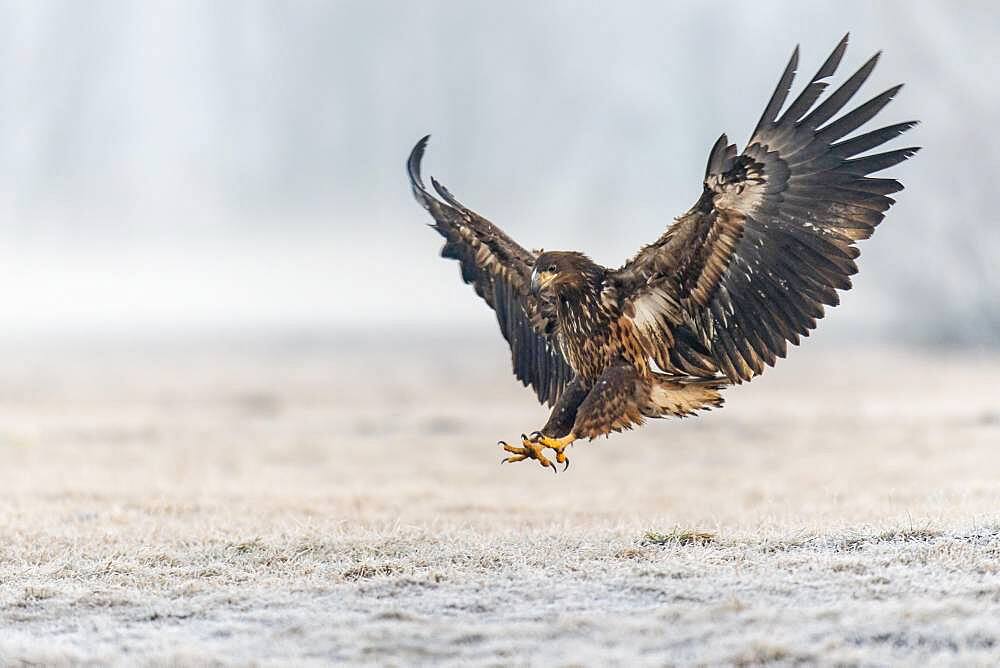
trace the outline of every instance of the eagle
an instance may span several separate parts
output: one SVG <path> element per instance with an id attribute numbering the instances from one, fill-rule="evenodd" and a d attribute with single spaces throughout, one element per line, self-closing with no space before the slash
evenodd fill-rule
<path id="1" fill-rule="evenodd" d="M 876 53 L 829 95 L 823 96 L 845 53 L 849 38 L 845 36 L 793 101 L 785 107 L 799 62 L 799 46 L 795 49 L 742 153 L 722 134 L 710 150 L 699 199 L 654 241 L 617 269 L 601 266 L 579 251 L 527 251 L 491 222 L 464 205 L 444 186 L 432 177 L 433 195 L 421 177 L 421 162 L 430 135 L 421 138 L 408 157 L 407 170 L 414 197 L 433 219 L 432 227 L 446 240 L 440 255 L 459 261 L 462 279 L 492 308 L 511 352 L 514 375 L 553 410 L 542 428 L 522 437 L 520 446 L 498 441 L 506 456 L 501 462 L 534 461 L 557 472 L 556 462 L 568 468 L 567 447 L 579 439 L 591 439 L 639 426 L 648 418 L 691 415 L 723 405 L 722 388 L 756 378 L 814 329 L 825 308 L 839 304 L 838 290 L 849 290 L 859 254 L 856 242 L 870 237 L 903 187 L 897 180 L 870 176 L 913 157 L 919 147 L 871 152 L 918 124 L 911 120 L 848 136 L 872 120 L 900 92 L 900 84 L 841 114 L 872 72 L 882 53 Z"/>

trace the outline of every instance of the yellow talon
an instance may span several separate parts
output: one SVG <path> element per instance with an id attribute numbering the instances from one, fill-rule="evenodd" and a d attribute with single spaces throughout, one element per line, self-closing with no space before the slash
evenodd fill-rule
<path id="1" fill-rule="evenodd" d="M 506 452 L 512 453 L 512 456 L 503 459 L 500 463 L 512 463 L 528 459 L 535 459 L 544 467 L 548 467 L 552 468 L 554 472 L 558 472 L 555 464 L 545 457 L 542 451 L 545 448 L 539 443 L 529 440 L 526 436 L 522 435 L 522 447 L 518 447 L 510 445 L 503 441 L 498 442 Z"/>
<path id="2" fill-rule="evenodd" d="M 503 459 L 500 463 L 512 463 L 529 459 L 536 459 L 542 467 L 551 467 L 555 473 L 558 470 L 553 462 L 544 456 L 542 451 L 546 448 L 556 451 L 556 462 L 564 464 L 563 471 L 569 467 L 569 461 L 564 451 L 566 447 L 576 441 L 572 433 L 560 439 L 545 436 L 539 432 L 534 432 L 530 438 L 522 433 L 522 447 L 512 446 L 503 441 L 497 442 L 504 450 L 512 455 Z"/>
<path id="3" fill-rule="evenodd" d="M 564 465 L 564 472 L 569 466 L 569 461 L 564 451 L 570 445 L 575 442 L 576 438 L 572 432 L 561 438 L 554 438 L 545 436 L 539 432 L 532 433 L 532 439 L 536 442 L 547 448 L 554 450 L 556 453 L 556 461 Z"/>

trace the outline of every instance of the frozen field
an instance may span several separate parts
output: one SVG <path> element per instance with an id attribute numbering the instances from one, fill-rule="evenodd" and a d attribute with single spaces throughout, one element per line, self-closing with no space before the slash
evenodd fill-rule
<path id="1" fill-rule="evenodd" d="M 1000 357 L 843 349 L 817 339 L 750 386 L 727 391 L 727 408 L 695 420 L 656 422 L 637 432 L 570 449 L 570 472 L 556 476 L 530 462 L 502 466 L 496 440 L 539 428 L 546 414 L 510 376 L 500 338 L 452 341 L 328 338 L 323 344 L 302 340 L 295 343 L 3 351 L 0 372 L 0 664 L 426 664 L 643 665 L 764 662 L 996 664 L 1000 654 Z"/>

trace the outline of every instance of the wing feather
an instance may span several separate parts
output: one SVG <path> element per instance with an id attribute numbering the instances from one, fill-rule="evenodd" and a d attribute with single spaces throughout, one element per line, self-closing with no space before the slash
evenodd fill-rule
<path id="1" fill-rule="evenodd" d="M 459 202 L 449 190 L 435 179 L 430 180 L 439 200 L 426 189 L 422 180 L 420 166 L 429 136 L 421 139 L 413 149 L 407 162 L 407 168 L 413 193 L 418 202 L 430 213 L 435 222 L 431 226 L 446 239 L 441 256 L 459 261 L 463 281 L 473 286 L 476 292 L 494 310 L 502 334 L 510 347 L 514 374 L 524 384 L 533 388 L 540 402 L 554 405 L 574 374 L 551 335 L 554 327 L 554 314 L 548 305 L 530 294 L 529 284 L 535 256 L 520 246 L 494 225 Z"/>
<path id="2" fill-rule="evenodd" d="M 788 63 L 754 131 L 754 135 L 763 128 L 771 125 L 777 117 L 778 113 L 783 105 L 791 88 L 798 64 L 799 56 L 799 46 L 796 46 Z"/>
<path id="3" fill-rule="evenodd" d="M 799 54 L 796 48 L 742 155 L 722 135 L 710 151 L 702 195 L 694 207 L 676 221 L 658 241 L 640 250 L 630 262 L 610 276 L 615 288 L 642 318 L 641 326 L 659 323 L 671 332 L 646 332 L 642 340 L 673 346 L 673 350 L 648 349 L 651 358 L 668 360 L 668 372 L 698 375 L 722 372 L 734 383 L 750 380 L 787 353 L 787 342 L 798 344 L 824 315 L 824 307 L 839 304 L 838 290 L 849 290 L 859 252 L 854 243 L 870 236 L 894 201 L 889 195 L 903 189 L 899 181 L 869 176 L 914 156 L 918 148 L 906 148 L 865 155 L 917 125 L 915 121 L 893 124 L 847 139 L 843 139 L 871 121 L 899 93 L 898 85 L 847 111 L 842 111 L 869 77 L 880 57 L 877 53 L 824 100 L 820 100 L 843 57 L 847 43 L 846 35 L 783 114 L 778 116 L 791 89 Z M 665 293 L 672 308 L 650 314 L 656 303 L 652 296 Z"/>

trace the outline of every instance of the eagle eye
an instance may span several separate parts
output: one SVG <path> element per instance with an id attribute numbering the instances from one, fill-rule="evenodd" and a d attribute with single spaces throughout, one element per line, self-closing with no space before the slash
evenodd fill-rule
<path id="1" fill-rule="evenodd" d="M 547 269 L 547 272 L 552 273 L 556 273 L 557 271 L 557 266 L 554 264 L 550 264 Z"/>

